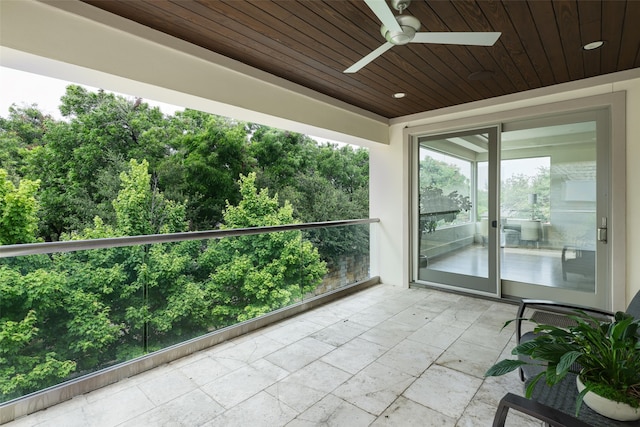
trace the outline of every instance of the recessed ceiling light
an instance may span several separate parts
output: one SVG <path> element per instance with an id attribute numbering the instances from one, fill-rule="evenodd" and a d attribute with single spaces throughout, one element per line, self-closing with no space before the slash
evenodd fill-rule
<path id="1" fill-rule="evenodd" d="M 394 92 L 393 97 L 397 99 L 404 98 L 406 95 L 406 93 L 402 92 L 397 92 L 399 93 L 395 93 Z"/>
<path id="2" fill-rule="evenodd" d="M 587 44 L 583 46 L 583 49 L 586 50 L 592 50 L 597 49 L 604 45 L 604 41 L 598 40 L 600 41 L 595 41 Z"/>

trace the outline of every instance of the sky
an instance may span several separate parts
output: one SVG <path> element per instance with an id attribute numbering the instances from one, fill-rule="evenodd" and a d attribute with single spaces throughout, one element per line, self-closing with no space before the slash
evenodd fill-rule
<path id="1" fill-rule="evenodd" d="M 9 107 L 14 104 L 19 107 L 26 106 L 36 103 L 40 111 L 53 117 L 58 120 L 62 119 L 59 109 L 60 99 L 64 94 L 67 86 L 74 83 L 37 74 L 29 73 L 5 67 L 0 67 L 0 116 L 6 118 L 9 114 Z M 143 99 L 147 104 L 159 107 L 164 114 L 171 115 L 184 108 L 147 99 Z M 319 143 L 331 143 L 339 146 L 346 145 L 340 142 L 317 137 L 309 136 Z M 79 85 L 96 92 L 99 88 L 84 85 Z M 135 98 L 135 95 L 120 94 L 129 98 Z"/>
<path id="2" fill-rule="evenodd" d="M 0 116 L 7 117 L 9 113 L 9 107 L 14 103 L 19 107 L 36 103 L 41 111 L 52 116 L 56 119 L 62 119 L 59 111 L 60 99 L 65 92 L 66 86 L 73 83 L 66 81 L 4 67 L 0 67 Z M 166 114 L 173 114 L 177 110 L 183 110 L 179 107 L 145 99 L 144 101 L 153 106 L 157 106 Z M 81 85 L 92 91 L 99 90 L 97 88 Z M 134 96 L 123 94 L 127 97 L 134 98 Z"/>

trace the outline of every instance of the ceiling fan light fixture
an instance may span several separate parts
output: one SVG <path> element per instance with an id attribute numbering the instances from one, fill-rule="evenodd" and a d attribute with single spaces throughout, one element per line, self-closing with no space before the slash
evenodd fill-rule
<path id="1" fill-rule="evenodd" d="M 604 45 L 604 41 L 600 40 L 596 41 L 594 41 L 586 44 L 583 46 L 583 50 L 589 51 L 597 49 L 603 46 Z"/>

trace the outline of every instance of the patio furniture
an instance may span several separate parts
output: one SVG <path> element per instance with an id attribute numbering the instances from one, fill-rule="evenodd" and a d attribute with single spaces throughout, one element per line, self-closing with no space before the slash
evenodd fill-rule
<path id="1" fill-rule="evenodd" d="M 539 247 L 540 234 L 541 230 L 541 220 L 526 220 L 521 222 L 521 233 L 520 240 L 526 244 L 530 242 L 538 247 Z"/>
<path id="2" fill-rule="evenodd" d="M 531 318 L 539 323 L 550 324 L 560 327 L 566 327 L 571 326 L 573 321 L 565 316 L 576 310 L 581 310 L 596 317 L 608 318 L 612 318 L 614 313 L 610 311 L 545 300 L 532 300 L 526 299 L 521 301 L 517 314 L 515 323 L 517 342 L 519 344 L 532 340 L 536 335 L 532 332 L 522 333 L 522 321 L 525 317 L 525 309 L 530 308 L 540 310 L 533 313 Z M 640 318 L 640 293 L 638 291 L 627 307 L 626 312 L 636 318 Z M 536 375 L 543 370 L 539 367 L 528 365 L 524 365 L 520 371 L 520 378 L 524 381 Z M 524 361 L 527 356 L 519 356 Z"/>
<path id="3" fill-rule="evenodd" d="M 620 422 L 601 416 L 585 405 L 582 406 L 578 418 L 574 416 L 577 393 L 576 374 L 568 374 L 564 380 L 550 388 L 543 380 L 536 383 L 530 400 L 510 393 L 504 396 L 499 405 L 494 420 L 494 427 L 503 427 L 509 408 L 518 411 L 541 420 L 552 426 L 560 426 L 573 427 L 590 426 L 595 427 L 640 426 L 639 422 Z M 582 310 L 596 317 L 610 317 L 614 315 L 609 311 L 543 300 L 522 300 L 517 314 L 516 329 L 518 344 L 532 340 L 536 335 L 532 332 L 522 333 L 522 322 L 526 308 L 531 308 L 545 311 L 536 311 L 531 317 L 540 323 L 551 324 L 561 327 L 570 326 L 572 321 L 565 315 L 577 309 Z M 520 369 L 520 377 L 525 383 L 525 389 L 534 376 L 542 371 L 542 367 L 526 365 Z M 640 292 L 638 292 L 628 306 L 626 312 L 636 318 L 640 317 Z M 519 359 L 524 360 L 528 357 L 520 355 Z M 580 370 L 577 365 L 575 370 Z"/>
<path id="4" fill-rule="evenodd" d="M 507 393 L 500 401 L 493 423 L 493 427 L 504 427 L 509 409 L 517 411 L 536 418 L 553 427 L 592 427 L 588 424 L 569 415 L 555 408 L 547 406 L 533 400 L 511 393 Z"/>
<path id="5" fill-rule="evenodd" d="M 530 399 L 510 393 L 504 396 L 500 402 L 494 418 L 493 427 L 504 427 L 509 408 L 538 419 L 551 426 L 566 427 L 638 427 L 640 424 L 636 422 L 626 422 L 618 421 L 602 416 L 583 404 L 577 417 L 574 416 L 577 395 L 576 374 L 569 374 L 564 380 L 552 387 L 547 386 L 543 379 L 537 383 Z"/>

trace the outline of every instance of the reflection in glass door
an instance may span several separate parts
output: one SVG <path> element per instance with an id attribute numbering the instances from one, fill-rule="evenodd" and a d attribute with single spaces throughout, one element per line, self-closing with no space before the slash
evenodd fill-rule
<path id="1" fill-rule="evenodd" d="M 497 275 L 497 228 L 491 226 L 496 224 L 497 209 L 496 192 L 488 189 L 497 187 L 497 172 L 490 173 L 487 163 L 494 163 L 496 159 L 497 147 L 497 127 L 485 129 L 432 136 L 419 137 L 417 147 L 418 169 L 416 182 L 414 186 L 417 200 L 415 226 L 417 231 L 416 252 L 417 280 L 493 295 L 499 295 Z"/>
<path id="2" fill-rule="evenodd" d="M 533 120 L 505 125 L 501 136 L 500 229 L 502 243 L 501 256 L 501 277 L 503 281 L 503 293 L 520 297 L 552 299 L 597 307 L 606 307 L 606 256 L 597 257 L 598 251 L 606 254 L 606 242 L 597 240 L 597 228 L 606 228 L 607 214 L 607 164 L 608 121 L 605 112 L 594 111 L 538 120 Z"/>
<path id="3" fill-rule="evenodd" d="M 474 292 L 520 298 L 548 299 L 604 308 L 610 307 L 609 252 L 607 238 L 609 215 L 609 110 L 603 109 L 502 124 L 499 139 L 498 128 L 416 137 L 417 172 L 414 184 L 415 216 L 414 275 L 415 281 Z"/>

